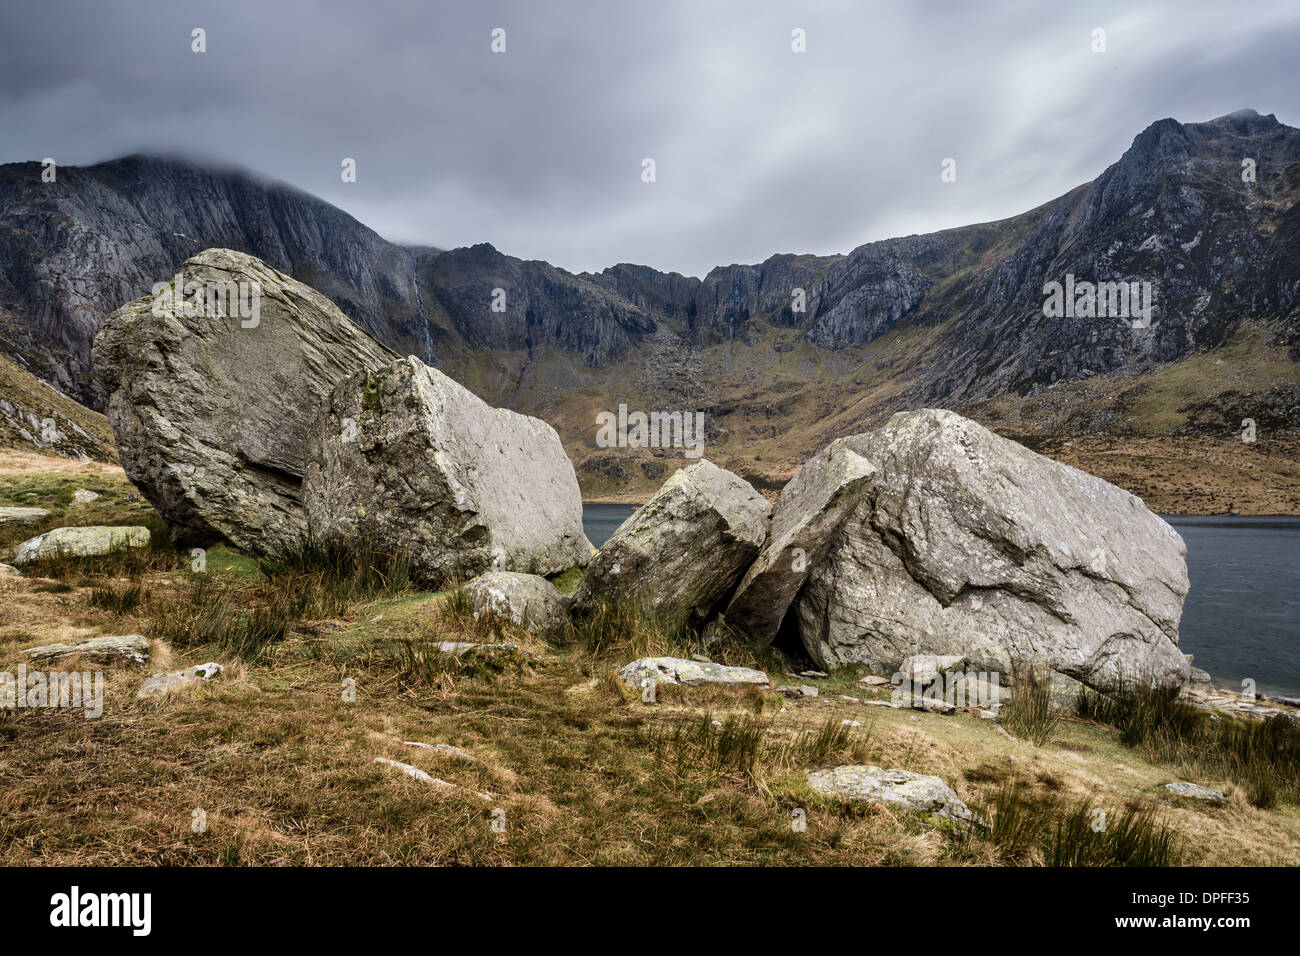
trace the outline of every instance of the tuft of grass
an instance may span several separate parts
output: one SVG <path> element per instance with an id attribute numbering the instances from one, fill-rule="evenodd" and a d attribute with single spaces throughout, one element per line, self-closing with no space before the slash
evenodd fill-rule
<path id="1" fill-rule="evenodd" d="M 1037 746 L 1042 746 L 1051 736 L 1060 722 L 1062 716 L 1052 708 L 1052 692 L 1050 670 L 1031 667 L 1014 677 L 1009 701 L 1003 706 L 1003 724 L 1017 736 L 1031 741 Z"/>
<path id="2" fill-rule="evenodd" d="M 1041 863 L 1050 866 L 1176 866 L 1182 862 L 1184 850 L 1173 828 L 1161 821 L 1154 804 L 1128 805 L 1113 813 L 1107 812 L 1089 797 L 1034 796 L 1029 789 L 1013 781 L 1005 781 L 988 801 L 976 807 L 977 815 L 987 822 L 987 830 L 970 830 L 960 838 L 967 844 L 979 840 L 991 844 L 1004 862 L 1017 865 Z"/>
<path id="3" fill-rule="evenodd" d="M 120 588 L 110 583 L 93 587 L 89 600 L 91 606 L 120 615 L 127 614 L 137 609 L 143 603 L 145 596 L 144 585 L 139 581 L 133 581 Z"/>
<path id="4" fill-rule="evenodd" d="M 1244 788 L 1251 803 L 1262 809 L 1272 808 L 1281 800 L 1300 803 L 1300 724 L 1280 714 L 1261 722 L 1219 714 L 1217 721 L 1180 698 L 1178 688 L 1156 686 L 1143 682 L 1130 682 L 1108 696 L 1084 689 L 1075 703 L 1078 716 L 1118 729 L 1120 742 L 1152 759 L 1177 766 L 1195 775 L 1236 781 Z"/>

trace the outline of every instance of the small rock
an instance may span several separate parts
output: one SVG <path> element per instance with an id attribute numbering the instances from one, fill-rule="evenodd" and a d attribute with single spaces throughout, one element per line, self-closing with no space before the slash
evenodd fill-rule
<path id="1" fill-rule="evenodd" d="M 1165 785 L 1165 789 L 1174 795 L 1191 799 L 1203 800 L 1215 802 L 1222 802 L 1225 798 L 1222 791 L 1187 782 L 1173 782 Z"/>
<path id="2" fill-rule="evenodd" d="M 119 551 L 141 548 L 149 545 L 150 533 L 147 528 L 140 526 L 94 526 L 90 527 L 61 527 L 23 542 L 19 547 L 13 561 L 16 566 L 39 559 L 59 557 L 83 557 L 100 556 Z"/>
<path id="3" fill-rule="evenodd" d="M 90 490 L 82 488 L 77 488 L 73 494 L 73 502 L 79 504 L 84 504 L 92 502 L 100 497 L 100 494 Z"/>
<path id="4" fill-rule="evenodd" d="M 17 569 L 7 564 L 0 563 L 0 578 L 7 577 L 16 577 L 21 578 L 22 576 L 21 572 Z"/>
<path id="5" fill-rule="evenodd" d="M 391 767 L 399 770 L 406 775 L 422 782 L 436 786 L 441 789 L 448 789 L 452 790 L 459 789 L 456 785 L 433 777 L 426 772 L 414 766 L 387 758 L 377 757 L 372 762 Z"/>
<path id="6" fill-rule="evenodd" d="M 35 507 L 0 507 L 0 526 L 12 523 L 30 523 L 48 516 L 50 512 L 46 509 Z"/>
<path id="7" fill-rule="evenodd" d="M 856 720 L 844 719 L 840 722 L 842 726 L 858 727 L 862 726 L 861 722 Z"/>
<path id="8" fill-rule="evenodd" d="M 477 757 L 458 747 L 442 743 L 432 744 L 414 741 L 403 741 L 404 746 L 432 751 L 441 755 L 465 760 L 473 762 L 481 762 Z"/>
<path id="9" fill-rule="evenodd" d="M 816 679 L 824 679 L 829 677 L 829 673 L 819 670 L 806 670 L 799 672 L 798 676 L 801 676 Z"/>
<path id="10" fill-rule="evenodd" d="M 465 586 L 474 618 L 489 612 L 496 616 L 537 633 L 547 633 L 558 629 L 565 620 L 568 598 L 544 577 L 538 575 L 505 571 L 490 571 L 482 574 Z"/>
<path id="11" fill-rule="evenodd" d="M 891 682 L 888 678 L 876 675 L 868 675 L 860 678 L 859 683 L 865 684 L 871 686 L 889 686 Z"/>
<path id="12" fill-rule="evenodd" d="M 786 685 L 776 688 L 777 691 L 785 696 L 793 698 L 804 697 L 817 697 L 819 693 L 816 687 L 809 685 L 800 685 L 796 686 Z"/>
<path id="13" fill-rule="evenodd" d="M 140 635 L 96 637 L 73 643 L 59 643 L 25 649 L 21 653 L 36 663 L 53 664 L 76 656 L 103 664 L 125 663 L 136 666 L 142 666 L 147 663 L 150 652 L 149 640 Z"/>
<path id="14" fill-rule="evenodd" d="M 155 697 L 201 685 L 221 676 L 224 670 L 221 664 L 214 662 L 209 662 L 180 671 L 156 674 L 149 677 L 138 691 L 137 698 Z"/>
<path id="15" fill-rule="evenodd" d="M 621 679 L 630 686 L 641 687 L 644 678 L 660 683 L 694 686 L 708 684 L 769 686 L 770 680 L 766 673 L 751 668 L 726 666 L 715 663 L 702 663 L 684 659 L 663 657 L 659 658 L 642 658 L 625 665 L 619 672 Z"/>
<path id="16" fill-rule="evenodd" d="M 930 814 L 931 818 L 944 818 L 968 825 L 973 818 L 971 811 L 941 778 L 899 769 L 882 770 L 879 766 L 849 765 L 808 773 L 808 785 L 816 792 L 825 796 L 835 796 L 850 800 L 892 804 Z"/>

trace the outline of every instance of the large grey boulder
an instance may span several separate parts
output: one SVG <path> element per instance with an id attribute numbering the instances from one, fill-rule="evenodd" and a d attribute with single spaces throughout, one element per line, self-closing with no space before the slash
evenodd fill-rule
<path id="1" fill-rule="evenodd" d="M 150 531 L 142 526 L 88 526 L 84 527 L 60 527 L 30 539 L 20 544 L 13 559 L 14 565 L 22 565 L 39 559 L 95 557 L 145 547 L 150 543 Z"/>
<path id="2" fill-rule="evenodd" d="M 1188 586 L 1184 545 L 1179 535 L 1131 494 L 1100 479 L 1038 455 L 951 412 L 929 409 L 897 414 L 878 431 L 845 439 L 847 445 L 874 465 L 875 471 L 808 577 L 792 609 L 805 647 L 822 668 L 865 662 L 876 673 L 891 673 L 914 654 L 963 655 L 973 670 L 1009 673 L 1042 664 L 1103 691 L 1134 679 L 1181 685 L 1190 667 L 1178 648 L 1178 625 Z"/>
<path id="3" fill-rule="evenodd" d="M 704 459 L 674 473 L 648 502 L 630 515 L 593 557 L 573 597 L 571 612 L 581 614 L 602 602 L 626 602 L 636 604 L 668 625 L 700 621 L 728 596 L 743 572 L 758 554 L 768 532 L 769 503 L 744 480 Z"/>
<path id="4" fill-rule="evenodd" d="M 126 474 L 170 523 L 205 537 L 223 538 L 253 553 L 275 555 L 295 546 L 306 528 L 300 498 L 307 430 L 321 403 L 339 381 L 359 369 L 382 367 L 395 357 L 356 326 L 325 296 L 249 255 L 225 249 L 207 249 L 181 265 L 182 284 L 192 284 L 177 308 L 160 293 L 129 302 L 112 314 L 96 338 L 92 359 L 101 382 L 110 393 L 107 411 Z M 242 287 L 251 314 L 247 317 L 232 303 Z"/>
<path id="5" fill-rule="evenodd" d="M 586 563 L 592 549 L 582 530 L 582 501 L 576 475 L 554 428 L 539 419 L 492 407 L 442 373 L 409 356 L 370 372 L 360 372 L 337 385 L 311 429 L 303 497 L 312 534 L 320 540 L 367 538 L 380 547 L 410 548 L 414 578 L 436 588 L 450 579 L 471 577 L 489 568 L 545 575 Z"/>
<path id="6" fill-rule="evenodd" d="M 858 494 L 875 472 L 874 466 L 840 439 L 803 465 L 797 474 L 786 484 L 773 511 L 770 534 L 761 553 L 747 571 L 726 611 L 727 622 L 748 631 L 751 636 L 769 642 L 774 639 L 788 608 L 806 579 L 809 570 L 821 560 L 840 526 L 856 503 Z"/>
<path id="7" fill-rule="evenodd" d="M 538 575 L 501 571 L 490 571 L 481 575 L 465 586 L 474 617 L 489 613 L 538 633 L 547 633 L 560 628 L 566 620 L 568 600 L 550 581 Z"/>

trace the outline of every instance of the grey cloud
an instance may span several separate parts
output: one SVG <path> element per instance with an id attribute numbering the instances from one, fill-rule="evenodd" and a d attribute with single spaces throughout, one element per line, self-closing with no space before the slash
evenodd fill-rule
<path id="1" fill-rule="evenodd" d="M 0 15 L 0 159 L 88 163 L 135 151 L 181 152 L 281 178 L 335 203 L 392 240 L 449 247 L 488 241 L 507 252 L 581 271 L 628 260 L 700 276 L 713 265 L 760 260 L 775 252 L 844 252 L 863 241 L 1015 215 L 1096 176 L 1154 119 L 1204 120 L 1247 105 L 1300 123 L 1300 18 L 1289 0 L 1241 4 L 1166 2 L 1051 5 L 1007 0 L 985 3 L 652 3 L 503 2 L 499 3 L 129 2 L 21 4 L 7 0 Z M 358 159 L 359 182 L 341 184 L 338 165 L 344 156 Z M 958 160 L 958 183 L 941 184 L 938 163 L 950 155 Z M 208 53 L 190 53 L 190 29 L 207 29 Z M 508 53 L 489 52 L 490 30 L 506 28 Z M 790 30 L 807 29 L 808 53 L 791 53 Z M 1093 27 L 1107 29 L 1107 53 L 1088 50 Z M 656 159 L 658 182 L 641 183 L 641 159 Z"/>

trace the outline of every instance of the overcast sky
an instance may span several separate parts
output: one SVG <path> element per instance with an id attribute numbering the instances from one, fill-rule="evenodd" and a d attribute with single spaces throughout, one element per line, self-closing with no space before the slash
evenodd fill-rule
<path id="1" fill-rule="evenodd" d="M 1294 0 L 1182 2 L 800 2 L 645 0 L 397 3 L 276 0 L 81 2 L 0 0 L 0 159 L 86 164 L 138 151 L 185 152 L 283 179 L 339 205 L 392 241 L 453 247 L 488 241 L 506 252 L 582 272 L 628 260 L 699 276 L 716 264 L 757 262 L 776 252 L 844 253 L 864 241 L 1013 216 L 1098 175 L 1156 118 L 1202 121 L 1247 106 L 1300 126 L 1300 5 Z M 357 183 L 341 182 L 342 158 L 357 160 Z M 941 162 L 956 159 L 957 182 L 941 183 Z M 191 52 L 194 27 L 206 30 L 207 53 Z M 506 53 L 492 53 L 492 30 L 505 29 Z M 792 52 L 794 29 L 806 31 L 806 53 Z M 656 182 L 641 181 L 646 157 L 656 160 Z M 1105 53 L 1092 52 L 1095 28 L 1105 29 Z"/>

